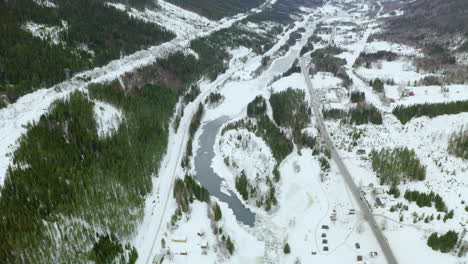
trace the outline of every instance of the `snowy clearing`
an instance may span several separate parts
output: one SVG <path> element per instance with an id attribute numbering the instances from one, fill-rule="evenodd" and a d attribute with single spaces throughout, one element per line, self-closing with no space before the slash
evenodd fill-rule
<path id="1" fill-rule="evenodd" d="M 31 21 L 26 22 L 23 26 L 23 29 L 29 32 L 35 37 L 37 37 L 43 40 L 50 41 L 51 44 L 57 45 L 61 43 L 60 37 L 59 35 L 61 31 L 67 30 L 68 27 L 67 22 L 62 20 L 62 25 L 61 27 L 57 26 L 49 26 L 35 23 Z"/>
<path id="2" fill-rule="evenodd" d="M 100 138 L 111 137 L 114 132 L 118 130 L 119 127 L 123 120 L 123 114 L 121 110 L 115 107 L 110 104 L 100 101 L 94 99 L 94 116 L 97 124 L 98 134 Z"/>

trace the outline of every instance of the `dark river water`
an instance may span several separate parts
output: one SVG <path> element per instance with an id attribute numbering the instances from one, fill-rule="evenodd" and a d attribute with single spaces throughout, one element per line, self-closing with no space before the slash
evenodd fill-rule
<path id="1" fill-rule="evenodd" d="M 220 176 L 216 174 L 211 166 L 214 155 L 214 151 L 216 136 L 223 124 L 229 120 L 229 117 L 222 117 L 204 124 L 202 135 L 200 137 L 200 147 L 198 150 L 194 159 L 196 171 L 196 176 L 199 182 L 208 190 L 211 195 L 228 204 L 229 208 L 231 208 L 238 221 L 239 221 L 248 226 L 253 226 L 255 221 L 255 214 L 245 207 L 235 194 L 230 190 L 230 196 L 221 191 L 221 184 L 223 180 Z"/>

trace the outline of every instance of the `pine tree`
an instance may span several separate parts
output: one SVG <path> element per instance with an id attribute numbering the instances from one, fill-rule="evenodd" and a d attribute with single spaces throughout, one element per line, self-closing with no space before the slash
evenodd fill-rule
<path id="1" fill-rule="evenodd" d="M 291 250 L 289 245 L 287 242 L 284 246 L 283 252 L 285 253 L 283 254 L 290 254 Z"/>
<path id="2" fill-rule="evenodd" d="M 218 204 L 219 203 L 215 203 L 214 207 L 213 205 L 214 217 L 215 221 L 219 221 L 222 217 L 222 213 L 220 208 Z"/>

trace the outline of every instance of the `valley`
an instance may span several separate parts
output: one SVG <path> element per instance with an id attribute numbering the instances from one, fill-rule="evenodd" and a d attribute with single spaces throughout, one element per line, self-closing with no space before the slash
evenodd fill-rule
<path id="1" fill-rule="evenodd" d="M 468 262 L 466 228 L 468 217 L 468 163 L 466 158 L 468 81 L 462 40 L 453 42 L 440 53 L 432 53 L 412 40 L 400 41 L 393 35 L 398 18 L 407 19 L 418 5 L 399 1 L 306 1 L 276 0 L 247 3 L 229 1 L 210 6 L 209 1 L 159 1 L 156 7 L 147 3 L 105 2 L 104 6 L 132 19 L 159 26 L 174 37 L 136 51 L 128 53 L 86 71 L 81 71 L 48 88 L 34 88 L 12 100 L 0 92 L 0 142 L 0 245 L 0 263 L 377 263 L 463 263 Z M 59 46 L 61 32 L 51 32 L 58 38 L 50 39 L 37 34 L 50 34 L 38 24 L 28 24 L 31 35 Z M 39 1 L 43 9 L 58 8 L 50 1 Z M 453 56 L 456 60 L 440 60 L 443 54 Z"/>

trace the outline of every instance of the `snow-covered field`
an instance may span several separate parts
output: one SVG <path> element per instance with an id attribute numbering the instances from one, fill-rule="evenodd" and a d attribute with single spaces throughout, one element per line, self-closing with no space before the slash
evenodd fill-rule
<path id="1" fill-rule="evenodd" d="M 411 56 L 423 56 L 417 49 L 399 44 L 384 42 L 372 42 L 358 41 L 354 43 L 340 43 L 349 50 L 353 50 L 354 55 L 348 51 L 336 56 L 347 59 L 347 71 L 354 82 L 351 89 L 365 92 L 366 100 L 382 111 L 384 118 L 384 125 L 362 125 L 358 126 L 340 125 L 338 121 L 327 121 L 326 124 L 334 142 L 339 150 L 357 185 L 362 187 L 376 217 L 400 263 L 467 263 L 467 256 L 459 258 L 455 253 L 443 253 L 433 250 L 426 245 L 427 238 L 433 232 L 444 233 L 453 229 L 461 234 L 468 220 L 464 202 L 468 200 L 468 162 L 448 154 L 447 149 L 450 135 L 468 123 L 468 114 L 444 115 L 433 118 L 421 117 L 402 125 L 390 111 L 397 105 L 410 105 L 420 103 L 432 103 L 468 100 L 468 85 L 446 85 L 447 90 L 443 93 L 440 86 L 411 86 L 407 83 L 417 81 L 427 75 L 416 71 L 411 62 Z M 401 196 L 397 198 L 387 194 L 389 186 L 381 186 L 366 155 L 373 149 L 406 147 L 414 150 L 417 156 L 427 168 L 426 180 L 419 182 L 409 182 L 399 185 Z M 454 218 L 444 221 L 435 219 L 426 224 L 424 218 L 432 215 L 436 218 L 439 213 L 432 207 L 419 208 L 415 203 L 404 200 L 403 195 L 406 190 L 416 190 L 427 193 L 433 191 L 441 196 L 450 210 L 454 209 Z M 358 77 L 353 73 L 352 66 L 359 52 L 373 53 L 380 50 L 384 50 L 407 56 L 392 62 L 383 61 L 376 63 L 369 69 L 361 67 L 356 70 Z M 396 102 L 388 104 L 362 80 L 376 79 L 394 79 L 396 85 L 385 85 L 385 95 Z M 351 105 L 348 98 L 328 99 L 337 108 L 346 109 Z M 324 87 L 314 80 L 323 78 L 323 73 L 313 75 L 314 87 L 332 92 L 332 86 Z M 408 206 L 408 210 L 390 212 L 390 207 L 398 203 L 402 203 Z M 357 141 L 357 146 L 352 145 L 352 131 L 360 130 L 363 134 Z M 376 26 L 369 26 L 362 35 L 363 39 L 376 30 Z M 385 204 L 383 208 L 377 206 L 375 200 L 378 196 Z M 356 154 L 357 149 L 364 149 L 367 154 L 361 155 Z M 424 219 L 415 221 L 415 214 Z M 413 92 L 413 96 L 401 96 Z M 341 39 L 338 31 L 336 39 Z"/>

